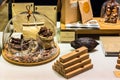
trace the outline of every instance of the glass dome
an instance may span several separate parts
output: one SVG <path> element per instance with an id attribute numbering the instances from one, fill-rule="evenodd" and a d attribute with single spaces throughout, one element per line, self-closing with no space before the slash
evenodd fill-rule
<path id="1" fill-rule="evenodd" d="M 54 40 L 54 39 L 56 32 L 56 27 L 54 23 L 46 16 L 43 14 L 36 12 L 24 12 L 14 17 L 10 20 L 5 28 L 5 29 L 3 33 L 3 46 L 2 55 L 6 61 L 7 60 L 9 62 L 20 65 L 28 65 L 26 66 L 32 65 L 36 65 L 45 63 L 50 61 L 56 58 L 59 54 L 59 48 Z"/>

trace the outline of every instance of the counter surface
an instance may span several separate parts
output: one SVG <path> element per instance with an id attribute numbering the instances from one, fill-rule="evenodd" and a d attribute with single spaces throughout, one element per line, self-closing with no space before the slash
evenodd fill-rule
<path id="1" fill-rule="evenodd" d="M 53 70 L 52 67 L 53 63 L 57 60 L 58 60 L 59 57 L 67 53 L 72 51 L 73 49 L 70 45 L 69 43 L 58 43 L 58 44 L 60 48 L 60 55 L 54 60 L 48 63 L 42 65 L 36 66 L 31 66 L 25 67 L 27 66 L 21 66 L 15 65 L 10 63 L 5 60 L 4 59 L 1 55 L 0 59 L 0 80 L 66 80 L 66 79 Z M 115 68 L 117 61 L 118 57 L 105 57 L 101 42 L 99 42 L 100 44 L 96 47 L 94 51 L 89 53 L 91 60 L 92 60 L 93 68 L 87 71 L 73 77 L 68 80 L 120 80 L 119 78 L 116 78 L 113 72 L 114 71 L 118 69 Z M 0 46 L 2 43 L 2 34 L 0 31 Z"/>

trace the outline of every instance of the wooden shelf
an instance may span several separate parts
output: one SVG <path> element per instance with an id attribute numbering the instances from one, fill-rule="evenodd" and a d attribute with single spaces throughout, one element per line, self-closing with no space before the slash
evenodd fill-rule
<path id="1" fill-rule="evenodd" d="M 97 35 L 95 36 L 100 35 L 98 36 L 103 35 L 101 36 L 105 35 L 109 36 L 107 35 L 120 35 L 120 19 L 116 24 L 112 23 L 114 24 L 110 23 L 105 23 L 103 20 L 103 18 L 102 18 L 97 17 L 93 18 L 93 20 L 97 20 L 99 25 L 100 25 L 100 29 L 80 29 L 82 28 L 73 29 L 75 28 L 71 29 L 67 29 L 65 25 L 66 24 L 61 23 L 60 27 L 61 25 L 60 29 L 62 34 L 62 32 L 67 32 L 72 31 L 70 32 L 75 32 L 74 40 L 77 34 L 78 35 L 85 35 L 83 34 L 88 35 Z M 59 37 L 61 38 L 61 42 L 62 42 L 62 38 L 64 37 Z"/>

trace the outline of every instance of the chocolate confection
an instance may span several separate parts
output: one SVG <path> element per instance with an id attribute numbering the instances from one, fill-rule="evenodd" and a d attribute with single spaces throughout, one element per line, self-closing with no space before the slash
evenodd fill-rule
<path id="1" fill-rule="evenodd" d="M 106 18 L 105 19 L 105 22 L 108 23 L 117 23 L 118 18 L 119 14 L 119 4 L 115 1 L 117 0 L 110 0 L 104 3 L 101 11 L 102 11 L 101 14 L 102 12 L 102 17 Z M 103 16 L 103 14 L 104 14 L 104 15 Z"/>
<path id="2" fill-rule="evenodd" d="M 55 45 L 54 39 L 55 33 L 55 25 L 46 15 L 36 12 L 32 12 L 31 10 L 32 6 L 30 5 L 26 5 L 26 11 L 20 14 L 13 17 L 8 23 L 3 32 L 3 46 L 2 55 L 4 58 L 6 60 L 11 63 L 24 66 L 30 66 L 42 64 L 49 62 L 56 58 L 59 54 L 60 50 L 56 43 Z"/>
<path id="3" fill-rule="evenodd" d="M 100 43 L 96 42 L 93 38 L 85 37 L 81 37 L 83 38 L 79 38 L 73 41 L 71 41 L 71 46 L 76 49 L 81 47 L 84 46 L 88 48 L 88 51 L 91 51 Z"/>
<path id="4" fill-rule="evenodd" d="M 53 32 L 48 28 L 44 26 L 45 27 L 41 27 L 40 31 L 38 32 L 37 39 L 39 43 L 40 45 L 41 43 L 42 48 L 45 49 L 49 49 L 55 47 L 54 39 L 53 34 Z"/>
<path id="5" fill-rule="evenodd" d="M 46 27 L 41 27 L 39 32 L 38 33 L 37 40 L 31 39 L 29 39 L 25 40 L 23 35 L 20 36 L 20 38 L 16 38 L 12 37 L 10 38 L 8 44 L 6 44 L 6 49 L 11 52 L 11 56 L 10 54 L 6 54 L 6 56 L 12 60 L 19 62 L 28 63 L 38 62 L 51 58 L 53 56 L 54 52 L 56 52 L 57 49 L 54 42 L 52 31 Z"/>

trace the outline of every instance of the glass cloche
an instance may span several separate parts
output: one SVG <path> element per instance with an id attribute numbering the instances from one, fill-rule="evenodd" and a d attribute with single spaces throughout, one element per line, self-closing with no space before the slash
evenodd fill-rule
<path id="1" fill-rule="evenodd" d="M 59 48 L 54 40 L 55 35 L 56 31 L 55 27 L 56 27 L 54 23 L 46 16 L 43 14 L 36 12 L 32 12 L 28 10 L 27 12 L 24 12 L 14 17 L 10 20 L 5 28 L 4 32 L 3 33 L 3 46 L 2 55 L 6 61 L 7 60 L 9 62 L 20 65 L 27 65 L 25 66 L 33 65 L 37 65 L 45 63 L 50 61 L 56 58 L 59 54 Z M 26 6 L 27 10 L 29 7 L 30 6 Z"/>

